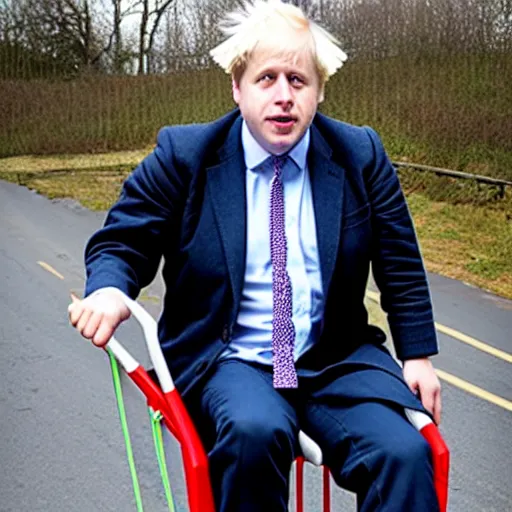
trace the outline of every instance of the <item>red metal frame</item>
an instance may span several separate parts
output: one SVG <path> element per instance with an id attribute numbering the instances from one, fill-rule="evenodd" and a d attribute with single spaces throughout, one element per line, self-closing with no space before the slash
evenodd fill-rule
<path id="1" fill-rule="evenodd" d="M 434 482 L 441 512 L 446 512 L 448 499 L 448 484 L 449 476 L 450 456 L 448 448 L 436 426 L 432 422 L 420 431 L 429 444 L 432 452 L 433 462 Z"/>
<path id="2" fill-rule="evenodd" d="M 436 426 L 432 422 L 420 430 L 420 432 L 429 444 L 432 452 L 435 491 L 438 499 L 440 512 L 446 512 L 447 510 L 450 456 L 448 448 Z M 305 460 L 303 456 L 296 459 L 296 512 L 304 512 L 304 493 L 303 488 L 304 478 L 303 474 Z M 323 490 L 323 512 L 331 512 L 330 485 L 330 470 L 326 465 L 322 466 Z"/>
<path id="3" fill-rule="evenodd" d="M 135 370 L 127 374 L 147 398 L 148 407 L 161 412 L 165 425 L 181 445 L 182 451 L 190 512 L 215 512 L 212 490 L 210 481 L 207 456 L 193 423 L 177 390 L 172 391 L 165 394 L 151 378 L 143 367 L 139 365 Z M 449 451 L 436 426 L 431 422 L 420 431 L 432 448 L 435 485 L 441 512 L 446 512 L 447 508 L 449 461 Z M 306 460 L 301 456 L 296 459 L 296 512 L 304 512 L 304 465 Z M 330 472 L 328 466 L 322 466 L 323 512 L 331 512 L 330 487 Z"/>
<path id="4" fill-rule="evenodd" d="M 162 414 L 164 423 L 180 444 L 182 453 L 190 512 L 215 512 L 213 496 L 210 479 L 207 456 L 196 429 L 178 392 L 175 388 L 157 338 L 156 322 L 139 304 L 122 294 L 127 305 L 136 318 L 142 325 L 148 348 L 158 379 L 159 385 L 150 377 L 146 371 L 119 343 L 115 338 L 111 339 L 108 346 L 127 374 L 146 397 L 148 406 Z M 432 451 L 435 486 L 441 512 L 446 512 L 447 506 L 449 465 L 450 461 L 448 448 L 435 425 L 425 414 L 414 411 L 406 410 L 406 415 L 428 442 Z M 303 474 L 305 457 L 301 456 L 296 459 L 296 512 L 304 512 Z M 330 471 L 325 464 L 322 468 L 323 488 L 323 512 L 331 512 L 330 493 Z"/>
<path id="5" fill-rule="evenodd" d="M 196 430 L 181 398 L 176 389 L 165 394 L 154 382 L 143 367 L 139 365 L 134 371 L 127 374 L 139 388 L 146 397 L 148 405 L 154 410 L 158 410 L 162 415 L 165 425 L 174 436 L 180 444 L 182 453 L 190 512 L 215 512 L 213 497 L 210 481 L 207 456 Z"/>

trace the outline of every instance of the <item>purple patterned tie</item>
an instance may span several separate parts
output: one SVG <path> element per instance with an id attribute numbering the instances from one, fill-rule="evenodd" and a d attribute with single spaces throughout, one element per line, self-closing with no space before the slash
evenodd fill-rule
<path id="1" fill-rule="evenodd" d="M 282 170 L 287 156 L 272 156 L 272 162 L 274 169 L 274 176 L 271 182 L 270 205 L 270 247 L 272 268 L 273 306 L 273 328 L 272 335 L 273 357 L 273 384 L 275 388 L 298 388 L 298 381 L 294 363 L 294 348 L 295 332 L 292 320 L 292 296 L 291 283 L 286 270 L 287 254 L 287 246 L 285 230 L 285 218 L 284 193 L 282 179 Z"/>

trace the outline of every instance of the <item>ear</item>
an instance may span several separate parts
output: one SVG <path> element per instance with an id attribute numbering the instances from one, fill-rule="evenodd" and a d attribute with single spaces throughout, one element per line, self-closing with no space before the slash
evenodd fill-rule
<path id="1" fill-rule="evenodd" d="M 232 92 L 233 98 L 236 104 L 239 104 L 240 100 L 240 96 L 241 94 L 239 84 L 238 85 L 233 77 L 232 82 Z"/>

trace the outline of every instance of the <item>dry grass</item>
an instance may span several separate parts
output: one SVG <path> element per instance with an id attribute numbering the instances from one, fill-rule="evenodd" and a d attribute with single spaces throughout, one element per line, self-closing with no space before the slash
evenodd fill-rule
<path id="1" fill-rule="evenodd" d="M 114 171 L 98 172 L 74 171 L 68 174 L 62 174 L 50 176 L 35 177 L 28 180 L 26 186 L 51 199 L 62 198 L 72 198 L 77 200 L 84 206 L 92 210 L 105 210 L 115 202 L 118 198 L 121 186 L 131 169 L 131 167 L 124 170 L 121 168 Z"/>
<path id="2" fill-rule="evenodd" d="M 423 254 L 428 270 L 469 283 L 508 298 L 512 298 L 512 212 L 510 202 L 501 208 L 449 203 L 432 201 L 419 194 L 411 194 L 408 199 L 414 219 Z"/>
<path id="3" fill-rule="evenodd" d="M 321 111 L 336 118 L 356 124 L 369 124 L 380 133 L 390 155 L 415 162 L 461 170 L 472 170 L 512 180 L 512 96 L 511 92 L 512 60 L 507 53 L 480 54 L 421 52 L 414 51 L 386 59 L 369 60 L 362 57 L 351 61 L 327 83 L 325 102 L 321 104 Z M 211 69 L 145 76 L 107 76 L 97 75 L 68 80 L 0 80 L 0 156 L 31 154 L 98 153 L 145 147 L 153 143 L 160 128 L 165 125 L 210 121 L 219 117 L 234 107 L 229 77 L 216 67 Z"/>
<path id="4" fill-rule="evenodd" d="M 153 148 L 148 148 L 144 150 L 127 151 L 99 154 L 62 155 L 54 156 L 25 156 L 0 159 L 0 178 L 26 186 L 52 199 L 59 198 L 70 198 L 78 200 L 82 205 L 93 210 L 107 210 L 117 198 L 123 181 L 131 171 Z"/>
<path id="5" fill-rule="evenodd" d="M 61 155 L 53 156 L 20 156 L 0 159 L 0 173 L 10 173 L 27 172 L 34 173 L 70 169 L 77 170 L 119 165 L 136 165 L 153 149 L 150 147 L 143 150 L 112 152 L 113 153 L 91 154 Z"/>

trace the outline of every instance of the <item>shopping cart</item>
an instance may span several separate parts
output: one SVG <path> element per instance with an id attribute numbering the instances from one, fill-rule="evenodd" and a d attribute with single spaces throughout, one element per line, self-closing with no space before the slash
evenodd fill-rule
<path id="1" fill-rule="evenodd" d="M 115 387 L 132 475 L 132 480 L 138 512 L 142 512 L 142 502 L 134 465 L 130 442 L 126 427 L 126 422 L 117 362 L 145 396 L 151 417 L 155 447 L 169 510 L 175 512 L 175 507 L 168 477 L 162 438 L 161 423 L 179 443 L 182 453 L 189 512 L 215 512 L 213 497 L 210 481 L 207 457 L 195 427 L 174 384 L 162 352 L 158 338 L 156 321 L 140 304 L 123 294 L 124 301 L 135 319 L 140 323 L 156 378 L 152 378 L 143 366 L 113 336 L 105 348 L 110 357 Z M 449 451 L 436 426 L 426 414 L 411 410 L 405 410 L 407 417 L 426 439 L 432 449 L 435 484 L 441 512 L 446 512 L 448 491 Z M 322 453 L 320 447 L 301 430 L 298 437 L 303 454 L 296 459 L 296 512 L 304 512 L 304 463 L 309 462 L 322 468 L 323 492 L 323 512 L 330 512 L 330 473 L 328 467 L 322 464 Z"/>

